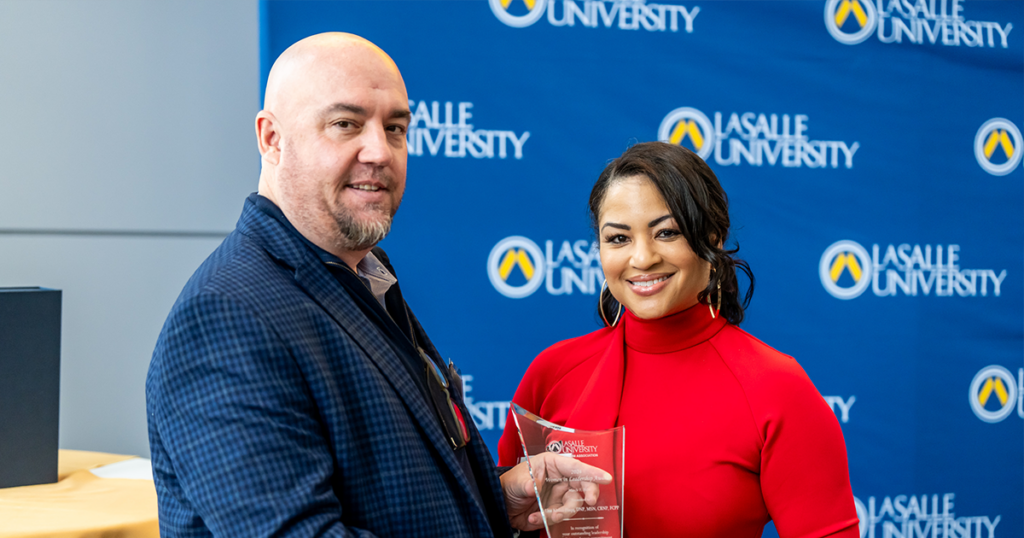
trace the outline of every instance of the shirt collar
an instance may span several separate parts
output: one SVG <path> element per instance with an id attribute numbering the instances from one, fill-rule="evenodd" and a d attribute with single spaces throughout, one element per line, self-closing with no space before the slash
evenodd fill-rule
<path id="1" fill-rule="evenodd" d="M 357 273 L 369 287 L 371 292 L 380 304 L 386 308 L 385 301 L 385 293 L 397 282 L 397 278 L 391 273 L 387 269 L 376 257 L 371 251 L 361 260 L 357 266 Z"/>

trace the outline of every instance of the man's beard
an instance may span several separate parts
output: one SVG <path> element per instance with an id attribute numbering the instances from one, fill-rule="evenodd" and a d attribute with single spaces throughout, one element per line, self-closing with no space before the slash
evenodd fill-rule
<path id="1" fill-rule="evenodd" d="M 361 221 L 354 219 L 350 213 L 346 212 L 336 215 L 335 220 L 340 233 L 339 240 L 339 246 L 345 250 L 356 251 L 365 250 L 371 248 L 384 239 L 388 234 L 394 217 L 378 210 L 379 218 L 369 219 Z"/>

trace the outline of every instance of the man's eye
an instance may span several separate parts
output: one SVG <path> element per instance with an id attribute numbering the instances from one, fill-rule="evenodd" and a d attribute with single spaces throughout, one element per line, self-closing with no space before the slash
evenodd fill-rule
<path id="1" fill-rule="evenodd" d="M 346 129 L 354 126 L 354 123 L 350 121 L 346 120 L 342 120 L 334 123 L 335 126 Z"/>
<path id="2" fill-rule="evenodd" d="M 403 135 L 407 132 L 407 128 L 402 125 L 392 125 L 387 127 L 387 131 Z"/>

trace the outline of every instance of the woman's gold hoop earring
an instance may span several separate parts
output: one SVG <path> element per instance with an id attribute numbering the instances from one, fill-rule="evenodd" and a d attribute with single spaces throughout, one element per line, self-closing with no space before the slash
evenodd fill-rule
<path id="1" fill-rule="evenodd" d="M 721 292 L 721 282 L 718 282 L 717 289 L 717 303 L 716 308 L 712 308 L 710 298 L 709 296 L 708 301 L 708 307 L 713 319 L 716 319 L 718 314 L 720 313 L 722 293 Z"/>
<path id="2" fill-rule="evenodd" d="M 621 303 L 619 303 L 619 307 L 614 322 L 610 323 L 608 321 L 604 311 L 602 298 L 605 290 L 607 286 L 607 280 L 605 279 L 602 284 L 601 290 L 599 294 L 599 311 L 603 321 L 605 322 L 606 326 L 615 327 L 619 321 L 622 315 L 623 307 Z"/>

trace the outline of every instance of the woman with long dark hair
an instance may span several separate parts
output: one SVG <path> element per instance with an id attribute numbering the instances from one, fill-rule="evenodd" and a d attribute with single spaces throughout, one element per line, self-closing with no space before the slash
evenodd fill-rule
<path id="1" fill-rule="evenodd" d="M 624 518 L 626 534 L 633 537 L 718 536 L 759 538 L 767 521 L 773 520 L 781 537 L 859 536 L 842 432 L 835 417 L 799 364 L 738 328 L 753 291 L 754 278 L 748 266 L 727 245 L 730 227 L 727 197 L 711 168 L 693 152 L 676 145 L 654 142 L 634 145 L 605 168 L 590 194 L 590 215 L 600 243 L 600 258 L 605 277 L 598 308 L 606 327 L 581 337 L 557 343 L 540 354 L 529 367 L 513 399 L 515 403 L 555 423 L 582 430 L 602 430 L 621 425 L 626 427 Z M 501 465 L 513 465 L 523 455 L 513 420 L 509 420 L 498 447 Z M 741 300 L 736 270 L 746 272 L 750 284 Z"/>

